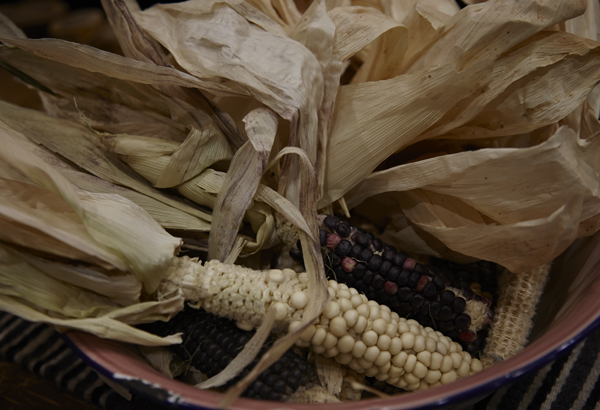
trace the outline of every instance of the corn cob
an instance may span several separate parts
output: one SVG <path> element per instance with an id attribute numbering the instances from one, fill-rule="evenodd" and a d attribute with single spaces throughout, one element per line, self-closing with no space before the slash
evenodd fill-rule
<path id="1" fill-rule="evenodd" d="M 496 363 L 513 356 L 524 348 L 533 325 L 533 318 L 535 310 L 549 275 L 550 263 L 538 267 L 515 273 L 507 271 L 503 276 L 504 282 L 499 297 L 497 308 L 497 315 L 499 320 L 492 324 L 488 341 L 483 351 L 482 360 L 486 368 Z"/>
<path id="2" fill-rule="evenodd" d="M 481 261 L 465 264 L 461 264 L 446 260 L 436 258 L 432 258 L 429 263 L 453 279 L 453 286 L 463 288 L 471 288 L 476 294 L 491 300 L 492 310 L 496 304 L 498 298 L 499 286 L 498 279 L 503 268 L 494 263 L 486 261 Z"/>
<path id="3" fill-rule="evenodd" d="M 422 326 L 417 321 L 401 318 L 387 307 L 367 298 L 355 289 L 329 280 L 328 289 L 331 299 L 319 319 L 303 331 L 297 344 L 346 365 L 355 371 L 407 390 L 416 390 L 447 383 L 483 370 L 482 363 L 463 350 L 461 346 L 438 331 Z M 208 312 L 237 321 L 238 327 L 251 329 L 260 325 L 268 309 L 276 308 L 276 320 L 274 331 L 281 332 L 297 329 L 309 296 L 306 292 L 308 276 L 305 272 L 297 274 L 292 269 L 259 271 L 214 261 L 207 262 L 203 265 L 183 256 L 169 268 L 168 279 L 162 282 L 157 295 L 159 299 L 181 292 L 187 300 L 194 301 Z"/>
<path id="4" fill-rule="evenodd" d="M 196 309 L 187 305 L 185 309 L 167 322 L 160 321 L 139 326 L 152 333 L 162 336 L 181 332 L 184 343 L 170 346 L 172 350 L 190 364 L 209 377 L 213 377 L 226 367 L 237 355 L 255 332 L 239 329 L 233 321 L 210 314 L 202 309 Z M 279 360 L 261 374 L 242 394 L 246 397 L 277 401 L 287 401 L 292 394 L 300 387 L 306 387 L 317 382 L 317 376 L 312 366 L 303 358 L 289 349 Z M 225 387 L 234 384 L 248 373 L 249 369 L 253 367 L 268 347 L 269 343 L 266 343 L 256 359 L 235 378 L 228 382 Z"/>
<path id="5" fill-rule="evenodd" d="M 352 286 L 372 300 L 388 306 L 401 317 L 413 318 L 423 325 L 433 327 L 461 344 L 465 350 L 473 354 L 481 350 L 485 332 L 481 332 L 492 320 L 491 300 L 476 294 L 471 288 L 460 286 L 434 266 L 421 264 L 405 253 L 385 244 L 371 233 L 331 216 L 323 215 L 319 217 L 319 239 L 325 255 L 325 262 L 328 278 Z M 298 261 L 302 261 L 302 253 L 299 247 L 290 251 L 290 256 Z"/>

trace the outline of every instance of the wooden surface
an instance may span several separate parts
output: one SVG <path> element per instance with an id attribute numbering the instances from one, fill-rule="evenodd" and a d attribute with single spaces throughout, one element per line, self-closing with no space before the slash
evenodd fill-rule
<path id="1" fill-rule="evenodd" d="M 53 383 L 47 380 L 41 379 L 30 373 L 24 370 L 14 363 L 8 363 L 0 361 L 0 409 L 5 410 L 50 410 L 54 409 L 69 410 L 98 410 L 101 408 L 76 397 L 69 392 L 58 387 Z"/>

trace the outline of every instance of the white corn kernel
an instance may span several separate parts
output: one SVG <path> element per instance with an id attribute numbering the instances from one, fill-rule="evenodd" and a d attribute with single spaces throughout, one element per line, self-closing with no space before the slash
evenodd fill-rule
<path id="1" fill-rule="evenodd" d="M 375 346 L 371 346 L 369 347 L 368 347 L 363 357 L 366 360 L 373 362 L 376 360 L 380 353 L 380 350 Z"/>
<path id="2" fill-rule="evenodd" d="M 332 334 L 333 333 L 327 332 L 326 338 L 325 339 L 323 343 L 323 345 L 326 349 L 330 349 L 337 345 L 337 337 Z"/>
<path id="3" fill-rule="evenodd" d="M 340 308 L 337 302 L 333 301 L 330 301 L 326 306 L 324 310 L 322 315 L 328 319 L 331 319 L 338 316 L 340 312 Z"/>
<path id="4" fill-rule="evenodd" d="M 366 344 L 362 341 L 360 340 L 355 342 L 352 351 L 353 356 L 356 358 L 362 358 L 367 349 L 367 348 Z"/>
<path id="5" fill-rule="evenodd" d="M 390 363 L 391 358 L 391 354 L 387 351 L 380 351 L 380 352 L 377 358 L 375 359 L 374 364 L 378 366 L 383 366 L 386 364 Z"/>
<path id="6" fill-rule="evenodd" d="M 406 372 L 409 373 L 413 371 L 415 366 L 417 362 L 417 359 L 415 355 L 413 354 L 409 354 L 407 358 L 406 362 L 403 367 Z"/>
<path id="7" fill-rule="evenodd" d="M 392 363 L 396 366 L 400 368 L 403 368 L 404 364 L 405 364 L 408 357 L 408 354 L 404 351 L 402 351 L 396 355 L 392 357 Z"/>
<path id="8" fill-rule="evenodd" d="M 443 384 L 447 384 L 456 381 L 457 377 L 457 373 L 453 370 L 448 371 L 450 372 L 443 373 L 440 379 L 440 382 Z"/>
<path id="9" fill-rule="evenodd" d="M 301 292 L 295 292 L 292 296 L 290 300 L 290 304 L 293 308 L 298 310 L 302 309 L 306 306 L 308 302 L 308 298 L 305 292 L 299 291 Z"/>
<path id="10" fill-rule="evenodd" d="M 333 335 L 337 337 L 341 337 L 347 333 L 346 322 L 343 317 L 338 316 L 330 320 L 330 330 Z"/>
<path id="11" fill-rule="evenodd" d="M 380 350 L 385 351 L 383 350 L 388 351 L 391 345 L 391 339 L 388 335 L 384 334 L 380 335 L 377 342 L 377 346 Z"/>
<path id="12" fill-rule="evenodd" d="M 346 311 L 343 316 L 349 328 L 353 327 L 357 323 L 359 316 L 358 312 L 356 310 L 352 309 L 347 311 Z"/>
<path id="13" fill-rule="evenodd" d="M 375 331 L 371 330 L 366 332 L 365 332 L 362 337 L 363 342 L 368 346 L 373 346 L 377 344 L 378 339 L 378 335 Z"/>
<path id="14" fill-rule="evenodd" d="M 348 353 L 352 351 L 355 345 L 355 339 L 352 335 L 346 334 L 339 339 L 337 345 L 338 350 L 342 353 Z"/>
<path id="15" fill-rule="evenodd" d="M 402 334 L 401 338 L 402 344 L 404 349 L 409 350 L 413 348 L 415 341 L 415 335 L 412 333 L 409 332 Z"/>

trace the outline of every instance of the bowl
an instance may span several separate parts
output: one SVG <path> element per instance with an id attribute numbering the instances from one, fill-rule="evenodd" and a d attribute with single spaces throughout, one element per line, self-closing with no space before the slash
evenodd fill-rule
<path id="1" fill-rule="evenodd" d="M 529 344 L 520 353 L 485 370 L 474 377 L 468 377 L 452 383 L 427 390 L 392 396 L 388 398 L 368 399 L 350 403 L 330 404 L 291 404 L 240 398 L 233 404 L 232 409 L 299 409 L 357 410 L 380 409 L 400 410 L 407 409 L 441 409 L 470 406 L 498 389 L 543 366 L 569 350 L 593 330 L 600 325 L 600 232 L 593 236 L 577 240 L 553 262 L 548 281 L 538 307 Z M 70 331 L 66 333 L 66 340 L 78 354 L 95 369 L 121 386 L 133 392 L 177 408 L 192 409 L 219 409 L 220 393 L 202 390 L 171 379 L 159 373 L 146 363 L 134 346 L 100 338 L 82 332 Z"/>

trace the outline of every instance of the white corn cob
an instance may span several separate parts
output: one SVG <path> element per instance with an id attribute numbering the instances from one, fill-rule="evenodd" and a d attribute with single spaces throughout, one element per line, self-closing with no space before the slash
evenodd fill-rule
<path id="1" fill-rule="evenodd" d="M 415 321 L 402 318 L 385 306 L 369 300 L 354 289 L 330 280 L 328 286 L 331 300 L 317 321 L 303 332 L 297 344 L 344 364 L 358 372 L 407 390 L 417 390 L 448 383 L 483 370 L 481 362 L 462 350 L 461 346 L 441 333 L 430 328 L 425 328 Z M 159 290 L 159 298 L 168 296 L 175 292 L 183 292 L 187 300 L 194 301 L 208 312 L 235 320 L 241 328 L 258 327 L 272 304 L 276 307 L 276 331 L 283 332 L 298 326 L 309 297 L 306 292 L 307 273 L 297 273 L 290 269 L 259 271 L 214 261 L 203 264 L 185 257 L 178 259 L 170 269 L 170 274 Z"/>

